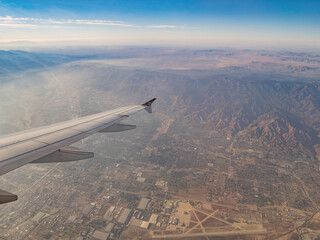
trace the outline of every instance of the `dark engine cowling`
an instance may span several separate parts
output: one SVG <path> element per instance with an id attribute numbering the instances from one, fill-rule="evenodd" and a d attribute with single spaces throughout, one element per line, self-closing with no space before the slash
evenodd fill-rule
<path id="1" fill-rule="evenodd" d="M 0 190 L 0 204 L 6 203 L 10 202 L 15 201 L 18 199 L 18 196 L 6 191 L 2 190 Z"/>

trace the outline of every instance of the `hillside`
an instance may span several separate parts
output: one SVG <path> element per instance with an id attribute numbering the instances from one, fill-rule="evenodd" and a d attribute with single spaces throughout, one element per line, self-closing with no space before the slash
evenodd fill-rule
<path id="1" fill-rule="evenodd" d="M 190 125 L 196 126 L 200 125 L 211 131 L 223 131 L 227 136 L 234 137 L 246 135 L 248 137 L 259 140 L 264 144 L 287 150 L 300 150 L 314 153 L 314 145 L 319 143 L 318 135 L 320 131 L 320 83 L 315 82 L 309 83 L 301 82 L 240 80 L 235 78 L 231 79 L 227 76 L 212 76 L 197 80 L 176 74 L 142 70 L 132 70 L 110 67 L 101 68 L 95 65 L 95 75 L 90 79 L 95 79 L 86 84 L 119 96 L 124 96 L 134 101 L 151 96 L 155 96 L 159 99 L 157 111 L 172 117 L 177 121 L 188 121 Z"/>
<path id="2" fill-rule="evenodd" d="M 76 57 L 59 54 L 55 54 L 33 53 L 24 51 L 14 50 L 10 51 L 6 51 L 0 50 L 0 75 L 19 72 L 32 69 L 39 69 L 45 67 L 54 66 L 63 63 L 78 59 Z"/>
<path id="3" fill-rule="evenodd" d="M 153 97 L 157 97 L 156 112 L 160 114 L 163 120 L 170 119 L 171 127 L 167 130 L 168 134 L 181 131 L 185 133 L 192 132 L 191 137 L 196 140 L 218 133 L 226 138 L 237 139 L 244 139 L 258 141 L 264 146 L 274 147 L 280 150 L 298 150 L 315 156 L 315 146 L 320 143 L 319 139 L 320 127 L 320 83 L 316 81 L 298 81 L 293 78 L 288 81 L 284 79 L 273 80 L 281 75 L 276 74 L 268 80 L 268 75 L 259 76 L 259 72 L 252 71 L 247 74 L 243 73 L 242 69 L 234 68 L 230 71 L 223 69 L 213 69 L 203 70 L 200 75 L 198 69 L 182 70 L 153 69 L 124 66 L 113 66 L 105 59 L 95 59 L 89 58 L 85 60 L 72 61 L 73 57 L 51 54 L 38 54 L 16 51 L 9 51 L 0 53 L 0 61 L 7 61 L 2 70 L 8 72 L 22 72 L 27 69 L 20 68 L 20 64 L 29 69 L 39 69 L 37 74 L 23 74 L 22 78 L 32 86 L 33 79 L 37 79 L 37 84 L 52 80 L 60 82 L 64 89 L 71 89 L 74 97 L 80 98 L 81 114 L 85 115 L 104 109 L 106 103 L 98 106 L 94 98 L 89 97 L 95 95 L 112 96 L 115 104 L 121 105 L 126 104 L 130 101 L 134 103 Z M 203 136 L 204 129 L 207 135 Z M 52 67 L 47 69 L 47 64 Z M 47 91 L 43 91 L 44 97 Z M 185 127 L 179 127 L 183 123 Z M 42 110 L 47 108 L 43 105 Z"/>

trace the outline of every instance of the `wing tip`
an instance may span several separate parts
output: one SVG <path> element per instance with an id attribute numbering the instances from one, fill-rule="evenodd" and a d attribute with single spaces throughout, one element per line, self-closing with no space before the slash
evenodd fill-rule
<path id="1" fill-rule="evenodd" d="M 154 98 L 150 100 L 140 105 L 145 106 L 147 107 L 152 105 L 152 103 L 158 98 Z"/>
<path id="2" fill-rule="evenodd" d="M 146 108 L 144 108 L 148 113 L 152 113 L 152 108 L 151 107 L 152 103 L 157 99 L 155 98 L 152 99 L 142 104 L 140 104 Z"/>

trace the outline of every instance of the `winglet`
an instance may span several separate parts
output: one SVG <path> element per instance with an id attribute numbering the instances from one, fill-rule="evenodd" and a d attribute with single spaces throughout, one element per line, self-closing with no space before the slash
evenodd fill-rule
<path id="1" fill-rule="evenodd" d="M 144 106 L 146 111 L 150 113 L 152 113 L 152 108 L 151 107 L 152 103 L 157 99 L 155 98 L 152 99 L 141 105 Z"/>
<path id="2" fill-rule="evenodd" d="M 152 104 L 156 99 L 157 98 L 154 98 L 150 100 L 143 104 L 141 105 L 144 106 L 151 106 Z"/>

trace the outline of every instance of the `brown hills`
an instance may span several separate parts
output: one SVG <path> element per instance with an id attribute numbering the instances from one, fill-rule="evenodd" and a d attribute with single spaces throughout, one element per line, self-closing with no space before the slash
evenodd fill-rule
<path id="1" fill-rule="evenodd" d="M 319 143 L 318 133 L 320 132 L 320 83 L 316 82 L 310 83 L 302 82 L 241 80 L 227 76 L 215 75 L 203 79 L 197 80 L 170 73 L 135 70 L 131 71 L 109 68 L 108 73 L 112 80 L 108 77 L 106 84 L 112 82 L 111 90 L 121 95 L 132 96 L 137 99 L 141 99 L 141 96 L 155 96 L 159 98 L 157 110 L 170 116 L 174 116 L 175 120 L 185 120 L 192 124 L 196 123 L 206 127 L 210 131 L 224 131 L 230 136 L 234 137 L 245 134 L 252 138 L 260 140 L 265 144 L 288 150 L 296 149 L 314 153 L 314 145 Z M 114 81 L 120 73 L 122 81 Z"/>

